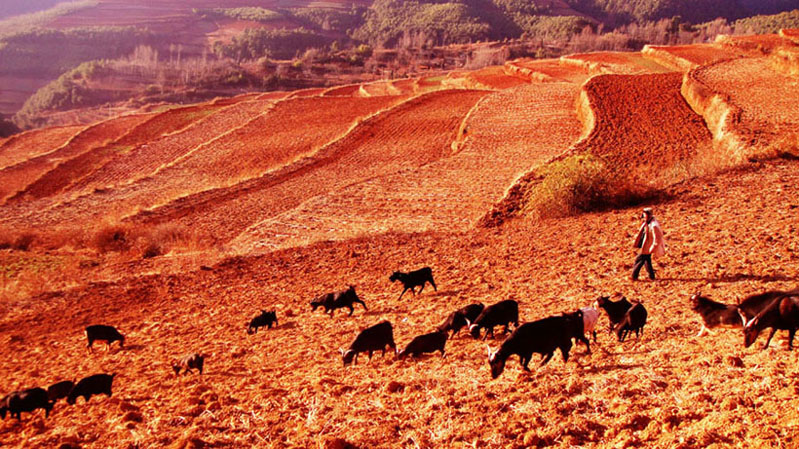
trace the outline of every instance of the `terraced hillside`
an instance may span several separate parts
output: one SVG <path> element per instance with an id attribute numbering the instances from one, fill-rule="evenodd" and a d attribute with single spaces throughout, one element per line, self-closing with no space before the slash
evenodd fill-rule
<path id="1" fill-rule="evenodd" d="M 66 144 L 74 135 L 84 128 L 83 126 L 71 126 L 67 127 L 57 127 L 31 131 L 19 134 L 6 139 L 0 145 L 0 170 L 4 169 L 41 155 L 55 150 Z"/>

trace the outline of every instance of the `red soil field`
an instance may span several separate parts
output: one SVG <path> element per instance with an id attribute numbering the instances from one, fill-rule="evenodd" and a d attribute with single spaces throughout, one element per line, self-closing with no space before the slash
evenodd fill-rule
<path id="1" fill-rule="evenodd" d="M 326 143 L 346 133 L 359 120 L 401 101 L 401 97 L 387 97 L 358 99 L 313 97 L 284 100 L 250 122 L 202 145 L 159 171 L 138 181 L 106 191 L 101 195 L 85 195 L 39 215 L 25 217 L 27 222 L 42 220 L 48 223 L 78 223 L 94 217 L 100 220 L 111 212 L 124 215 L 164 204 L 181 197 L 216 188 L 226 187 L 280 168 L 302 157 L 310 156 Z M 85 212 L 79 216 L 72 215 L 76 210 Z M 200 130 L 187 130 L 186 134 Z"/>
<path id="2" fill-rule="evenodd" d="M 769 58 L 761 57 L 725 61 L 699 68 L 689 73 L 683 90 L 694 108 L 701 112 L 719 140 L 723 140 L 732 134 L 738 148 L 732 150 L 738 153 L 738 158 L 746 158 L 746 149 L 768 150 L 771 145 L 785 143 L 796 138 L 799 121 L 799 90 L 794 77 L 787 76 L 774 69 Z"/>
<path id="3" fill-rule="evenodd" d="M 577 65 L 581 66 L 590 74 L 631 74 L 664 73 L 669 72 L 674 70 L 665 67 L 646 57 L 639 52 L 595 52 L 597 53 L 577 54 L 562 57 L 561 62 L 567 65 Z"/>
<path id="4" fill-rule="evenodd" d="M 562 64 L 559 59 L 544 59 L 540 60 L 526 59 L 519 59 L 505 63 L 508 70 L 517 72 L 526 76 L 533 82 L 570 82 L 578 84 L 582 84 L 588 77 L 587 73 L 580 67 Z"/>
<path id="5" fill-rule="evenodd" d="M 490 206 L 501 199 L 507 187 L 521 174 L 567 150 L 579 137 L 581 129 L 574 106 L 579 90 L 578 86 L 562 83 L 552 83 L 544 85 L 530 85 L 499 92 L 484 97 L 470 114 L 464 125 L 465 139 L 456 153 L 415 169 L 373 178 L 311 199 L 292 210 L 252 227 L 234 242 L 234 246 L 242 251 L 265 247 L 272 249 L 302 245 L 323 240 L 337 240 L 387 232 L 420 232 L 439 229 L 459 230 L 471 228 Z"/>
<path id="6" fill-rule="evenodd" d="M 310 88 L 308 89 L 298 90 L 293 92 L 288 95 L 288 98 L 296 98 L 311 97 L 318 96 L 322 94 L 326 91 L 326 88 Z"/>
<path id="7" fill-rule="evenodd" d="M 12 166 L 46 153 L 52 152 L 66 144 L 73 136 L 85 128 L 84 126 L 70 126 L 68 127 L 56 127 L 38 130 L 29 131 L 12 136 L 4 140 L 0 147 L 0 169 Z"/>
<path id="8" fill-rule="evenodd" d="M 467 82 L 476 88 L 495 89 L 506 89 L 530 83 L 526 78 L 513 75 L 513 72 L 507 72 L 503 66 L 492 66 L 486 68 L 474 71 L 470 73 L 466 76 Z"/>
<path id="9" fill-rule="evenodd" d="M 596 124 L 588 137 L 574 148 L 575 153 L 585 152 L 602 157 L 611 168 L 643 182 L 653 183 L 669 169 L 681 162 L 690 160 L 702 151 L 709 151 L 712 137 L 702 118 L 690 108 L 681 94 L 682 74 L 676 73 L 646 75 L 603 75 L 594 77 L 583 86 Z M 671 180 L 676 174 L 669 174 Z"/>
<path id="10" fill-rule="evenodd" d="M 730 303 L 752 293 L 796 286 L 791 280 L 799 270 L 790 206 L 799 198 L 799 162 L 783 161 L 692 182 L 674 191 L 674 200 L 655 206 L 671 247 L 667 257 L 657 262 L 661 281 L 632 283 L 626 279 L 633 253 L 629 248 L 638 207 L 539 223 L 515 222 L 495 230 L 386 235 L 231 259 L 210 268 L 171 275 L 150 275 L 74 287 L 3 306 L 0 369 L 4 392 L 102 372 L 115 372 L 114 395 L 71 406 L 59 401 L 46 421 L 41 412 L 0 422 L 0 443 L 22 447 L 55 447 L 68 443 L 89 447 L 180 447 L 203 445 L 221 447 L 316 447 L 335 436 L 361 447 L 464 447 L 595 446 L 609 447 L 794 446 L 798 440 L 795 353 L 784 350 L 780 331 L 768 350 L 760 351 L 764 338 L 745 350 L 740 330 L 722 330 L 698 339 L 699 318 L 689 310 L 688 296 L 698 288 L 714 299 Z M 557 354 L 548 365 L 524 374 L 513 357 L 500 378 L 491 381 L 483 343 L 461 335 L 447 342 L 447 355 L 400 361 L 386 354 L 344 369 L 337 349 L 348 345 L 360 329 L 386 318 L 392 322 L 398 346 L 441 323 L 448 312 L 471 302 L 491 303 L 511 297 L 520 301 L 520 318 L 529 321 L 586 305 L 600 294 L 618 293 L 644 301 L 650 315 L 643 338 L 620 344 L 604 332 L 607 317 L 600 317 L 598 339 L 588 356 L 581 345 L 573 349 L 568 364 Z M 353 283 L 370 309 L 347 318 L 339 311 L 334 319 L 310 311 L 307 301 L 317 294 Z M 400 288 L 386 279 L 395 267 L 410 268 L 432 265 L 440 291 L 396 299 Z M 83 327 L 100 319 L 126 334 L 126 349 L 86 353 Z M 205 374 L 174 377 L 167 363 L 172 357 L 191 351 L 208 352 Z M 259 308 L 276 309 L 281 326 L 248 337 L 244 324 Z M 503 335 L 486 342 L 496 349 Z"/>
<path id="11" fill-rule="evenodd" d="M 694 45 L 672 46 L 653 46 L 647 45 L 642 51 L 643 55 L 666 67 L 681 71 L 687 71 L 697 66 L 710 64 L 714 62 L 744 56 L 744 53 L 738 49 L 721 46 L 717 44 L 692 44 Z"/>
<path id="12" fill-rule="evenodd" d="M 12 196 L 26 187 L 40 176 L 55 167 L 60 161 L 70 159 L 116 139 L 147 119 L 146 115 L 131 115 L 107 121 L 87 127 L 73 137 L 64 145 L 55 150 L 17 164 L 0 170 L 0 201 Z M 41 145 L 50 145 L 49 139 L 45 138 Z M 34 141 L 32 144 L 37 145 Z"/>
<path id="13" fill-rule="evenodd" d="M 747 51 L 752 52 L 757 56 L 770 53 L 779 48 L 789 47 L 790 48 L 796 48 L 797 44 L 785 37 L 774 34 L 768 34 L 766 35 L 738 36 L 723 36 L 717 39 L 717 43 L 730 47 Z"/>
<path id="14" fill-rule="evenodd" d="M 350 85 L 338 86 L 330 88 L 323 92 L 321 95 L 326 97 L 329 96 L 359 97 L 361 84 L 352 84 Z"/>
<path id="15" fill-rule="evenodd" d="M 413 94 L 416 93 L 418 84 L 418 78 L 407 78 L 403 79 L 392 80 L 391 85 L 392 83 L 393 88 L 397 90 L 401 95 Z"/>
<path id="16" fill-rule="evenodd" d="M 799 44 L 799 29 L 781 29 L 779 33 L 779 35 L 787 38 L 790 39 L 795 43 Z"/>
<path id="17" fill-rule="evenodd" d="M 132 218 L 135 223 L 152 223 L 173 222 L 198 230 L 223 242 L 232 239 L 252 225 L 283 213 L 318 195 L 372 178 L 419 167 L 445 156 L 451 151 L 450 146 L 462 121 L 471 107 L 487 92 L 477 91 L 449 90 L 436 92 L 416 97 L 363 122 L 344 137 L 323 148 L 319 153 L 257 179 L 244 182 L 230 188 L 211 191 L 181 199 L 165 206 Z"/>
<path id="18" fill-rule="evenodd" d="M 382 96 L 395 95 L 399 94 L 398 89 L 394 88 L 391 81 L 376 81 L 378 82 L 365 83 L 360 86 L 360 92 L 362 96 Z"/>

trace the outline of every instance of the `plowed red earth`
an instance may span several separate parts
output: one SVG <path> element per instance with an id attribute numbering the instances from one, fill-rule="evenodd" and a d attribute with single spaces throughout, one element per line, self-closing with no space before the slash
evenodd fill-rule
<path id="1" fill-rule="evenodd" d="M 507 187 L 518 177 L 537 165 L 566 151 L 579 137 L 581 129 L 574 107 L 579 88 L 573 84 L 552 83 L 519 87 L 486 96 L 470 114 L 466 124 L 467 139 L 457 153 L 414 169 L 370 179 L 308 200 L 297 208 L 252 227 L 235 241 L 235 246 L 242 251 L 265 248 L 280 248 L 300 245 L 322 240 L 337 240 L 390 231 L 417 232 L 441 229 L 467 229 L 495 203 L 501 199 Z"/>
<path id="2" fill-rule="evenodd" d="M 598 52 L 594 53 L 570 55 L 564 58 L 568 60 L 579 62 L 585 65 L 590 72 L 602 73 L 629 74 L 664 73 L 673 71 L 665 67 L 650 59 L 645 57 L 640 52 Z"/>
<path id="3" fill-rule="evenodd" d="M 156 173 L 131 184 L 108 190 L 101 195 L 87 195 L 64 204 L 43 214 L 25 217 L 26 222 L 62 223 L 78 223 L 92 217 L 101 219 L 111 212 L 124 215 L 163 204 L 178 198 L 214 188 L 227 187 L 249 178 L 256 177 L 311 154 L 326 143 L 346 133 L 358 120 L 401 101 L 402 97 L 358 98 L 360 99 L 311 97 L 284 100 L 248 123 L 204 144 Z M 182 133 L 184 140 L 190 140 L 193 132 L 206 132 L 206 127 L 197 127 Z M 74 215 L 74 211 L 82 211 L 81 215 Z"/>
<path id="4" fill-rule="evenodd" d="M 208 269 L 171 276 L 152 275 L 87 285 L 3 305 L 0 321 L 0 389 L 4 392 L 102 372 L 116 372 L 113 398 L 96 397 L 71 407 L 60 401 L 46 421 L 41 411 L 0 422 L 0 442 L 11 447 L 56 447 L 67 443 L 87 448 L 122 447 L 318 447 L 326 438 L 341 437 L 361 447 L 666 447 L 685 448 L 713 446 L 794 447 L 799 441 L 799 414 L 797 352 L 784 350 L 781 330 L 769 349 L 762 352 L 763 335 L 753 348 L 743 349 L 741 330 L 722 330 L 698 339 L 699 318 L 689 310 L 688 296 L 699 288 L 708 296 L 727 303 L 767 289 L 796 287 L 799 262 L 795 209 L 799 195 L 799 162 L 782 161 L 691 183 L 673 192 L 675 200 L 655 206 L 669 242 L 669 255 L 656 262 L 660 281 L 631 283 L 627 277 L 633 254 L 629 244 L 637 224 L 637 210 L 620 210 L 534 224 L 518 221 L 496 229 L 455 233 L 391 234 L 339 243 L 326 243 L 258 256 L 234 258 Z M 393 322 L 395 339 L 401 348 L 415 335 L 429 331 L 453 309 L 478 300 L 488 304 L 510 297 L 519 300 L 521 321 L 529 321 L 588 304 L 598 295 L 618 292 L 645 302 L 650 317 L 642 339 L 619 344 L 603 331 L 608 322 L 601 316 L 599 337 L 590 356 L 579 345 L 566 364 L 558 353 L 548 365 L 524 374 L 514 356 L 499 379 L 491 381 L 483 343 L 461 335 L 447 343 L 447 358 L 436 355 L 401 362 L 386 354 L 344 369 L 337 349 L 348 345 L 360 329 L 384 319 Z M 331 318 L 310 311 L 307 301 L 316 294 L 353 283 L 370 310 Z M 414 268 L 432 265 L 440 290 L 397 301 L 399 286 L 388 283 L 387 275 L 396 268 Z M 116 325 L 126 336 L 126 349 L 86 353 L 83 326 L 99 322 Z M 167 364 L 173 356 L 191 351 L 208 352 L 205 374 L 175 378 Z M 281 324 L 275 329 L 246 336 L 245 323 L 259 308 L 276 309 Z M 487 343 L 496 348 L 502 335 Z"/>
<path id="5" fill-rule="evenodd" d="M 318 195 L 378 176 L 384 176 L 404 170 L 413 170 L 447 155 L 461 122 L 471 107 L 487 92 L 477 91 L 449 90 L 422 95 L 397 106 L 361 124 L 345 137 L 326 147 L 312 157 L 301 160 L 280 170 L 226 189 L 219 189 L 187 197 L 132 219 L 137 222 L 147 223 L 176 222 L 224 241 L 234 238 L 250 226 L 285 212 Z"/>
<path id="6" fill-rule="evenodd" d="M 638 177 L 644 182 L 652 181 L 679 162 L 689 160 L 701 151 L 709 149 L 712 137 L 703 119 L 690 108 L 681 94 L 682 73 L 649 75 L 603 75 L 592 78 L 584 85 L 595 119 L 595 125 L 590 135 L 575 148 L 575 152 L 586 152 L 600 156 L 614 169 Z"/>
<path id="7" fill-rule="evenodd" d="M 69 140 L 69 142 L 55 150 L 6 168 L 0 171 L 0 201 L 21 191 L 45 173 L 52 169 L 61 161 L 71 159 L 106 143 L 113 141 L 150 117 L 146 115 L 132 115 L 106 121 L 86 128 Z M 50 141 L 44 141 L 41 145 L 48 145 Z"/>
<path id="8" fill-rule="evenodd" d="M 715 44 L 693 44 L 695 45 L 673 46 L 648 46 L 644 53 L 648 57 L 655 59 L 655 61 L 667 67 L 671 66 L 676 69 L 685 70 L 698 66 L 710 64 L 722 60 L 741 57 L 744 55 L 741 50 L 733 48 L 725 47 Z"/>
<path id="9" fill-rule="evenodd" d="M 726 36 L 720 41 L 723 45 L 752 52 L 757 55 L 770 53 L 779 48 L 796 48 L 797 44 L 785 37 L 774 34 L 766 35 L 742 36 Z"/>
<path id="10" fill-rule="evenodd" d="M 57 127 L 31 131 L 10 137 L 4 141 L 0 147 L 0 169 L 12 166 L 46 153 L 52 152 L 66 144 L 68 140 L 84 128 L 84 126 L 71 126 L 67 127 Z"/>
<path id="11" fill-rule="evenodd" d="M 530 80 L 540 82 L 563 81 L 581 84 L 588 78 L 588 74 L 583 69 L 579 67 L 563 65 L 557 59 L 535 60 L 520 59 L 505 64 L 512 66 L 516 66 L 531 71 L 533 75 Z"/>
<path id="12" fill-rule="evenodd" d="M 737 132 L 747 137 L 751 145 L 766 145 L 780 139 L 796 134 L 796 128 L 799 123 L 799 89 L 795 77 L 787 76 L 773 69 L 768 57 L 726 61 L 698 69 L 690 75 L 714 92 L 718 93 L 733 105 L 739 107 L 742 113 L 737 119 L 729 118 L 728 122 Z"/>
<path id="13" fill-rule="evenodd" d="M 506 73 L 503 66 L 492 66 L 472 72 L 467 76 L 467 80 L 479 88 L 500 89 L 506 89 L 526 84 L 530 81 L 522 77 L 510 75 Z"/>
<path id="14" fill-rule="evenodd" d="M 351 85 L 348 85 L 331 88 L 325 91 L 322 95 L 325 96 L 335 96 L 356 97 L 360 97 L 360 84 L 355 84 Z"/>

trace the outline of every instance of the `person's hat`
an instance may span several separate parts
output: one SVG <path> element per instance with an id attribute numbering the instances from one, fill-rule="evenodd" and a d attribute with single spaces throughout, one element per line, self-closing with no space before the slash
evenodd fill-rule
<path id="1" fill-rule="evenodd" d="M 653 215 L 653 209 L 651 207 L 647 207 L 643 209 L 643 212 L 649 215 Z"/>

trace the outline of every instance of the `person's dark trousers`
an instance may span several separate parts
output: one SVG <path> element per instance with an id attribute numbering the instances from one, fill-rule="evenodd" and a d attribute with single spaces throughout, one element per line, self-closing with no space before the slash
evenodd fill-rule
<path id="1" fill-rule="evenodd" d="M 655 280 L 655 273 L 653 267 L 651 254 L 641 254 L 636 257 L 633 268 L 632 277 L 633 280 L 637 280 L 642 267 L 645 266 L 650 279 Z"/>

